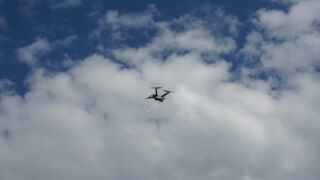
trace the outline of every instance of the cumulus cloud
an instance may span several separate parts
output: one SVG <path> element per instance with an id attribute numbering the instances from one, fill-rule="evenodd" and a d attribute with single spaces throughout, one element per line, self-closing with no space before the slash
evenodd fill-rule
<path id="1" fill-rule="evenodd" d="M 319 54 L 318 49 L 320 46 L 319 27 L 318 27 L 320 7 L 319 1 L 310 0 L 308 1 L 300 1 L 292 5 L 287 12 L 279 10 L 258 10 L 257 17 L 254 21 L 259 31 L 255 31 L 247 37 L 248 42 L 243 49 L 243 51 L 247 51 L 246 56 L 260 55 L 258 57 L 266 68 L 273 68 L 278 69 L 284 72 L 292 72 L 298 70 L 307 70 L 311 69 L 319 64 Z"/>
<path id="2" fill-rule="evenodd" d="M 69 179 L 97 179 L 171 179 L 175 180 L 184 179 L 263 180 L 282 180 L 319 179 L 319 135 L 319 100 L 320 86 L 318 73 L 313 71 L 286 72 L 290 78 L 284 80 L 291 88 L 274 90 L 270 81 L 241 76 L 237 82 L 230 68 L 232 64 L 218 56 L 225 53 L 232 54 L 235 47 L 232 37 L 217 37 L 203 25 L 187 26 L 179 31 L 170 27 L 171 22 L 162 21 L 158 22 L 154 21 L 160 32 L 147 43 L 138 48 L 124 47 L 109 50 L 117 59 L 108 58 L 100 54 L 93 54 L 82 60 L 74 63 L 69 69 L 63 72 L 52 72 L 40 66 L 35 66 L 26 80 L 30 90 L 23 96 L 13 93 L 6 93 L 9 88 L 3 88 L 0 99 L 0 179 Z M 248 41 L 242 53 L 265 62 L 264 53 L 275 53 L 276 49 L 268 48 L 272 45 L 292 47 L 291 43 L 311 34 L 298 35 L 294 40 L 287 39 L 283 42 L 270 44 L 266 39 L 270 34 L 256 31 L 248 36 Z M 18 49 L 18 58 L 32 65 L 42 58 L 40 54 L 50 51 L 50 45 L 45 39 L 38 39 L 33 44 Z M 153 91 L 148 87 L 156 84 L 175 91 L 162 104 L 144 99 Z M 210 56 L 214 60 L 208 64 L 203 54 Z M 273 67 L 282 70 L 284 65 L 274 64 Z M 120 61 L 134 66 L 130 67 L 124 66 Z M 0 87 L 4 87 L 7 82 L 0 82 Z M 305 56 L 309 62 L 313 56 Z M 289 61 L 296 66 L 297 61 Z M 167 51 L 171 52 L 163 55 Z"/>
<path id="3" fill-rule="evenodd" d="M 22 47 L 17 50 L 17 56 L 19 60 L 29 65 L 36 65 L 38 62 L 40 57 L 45 54 L 51 51 L 51 46 L 46 39 L 39 38 L 33 43 L 29 45 Z"/>
<path id="4" fill-rule="evenodd" d="M 180 52 L 182 53 L 191 51 L 200 54 L 210 54 L 211 60 L 217 55 L 223 53 L 228 53 L 232 51 L 236 48 L 235 42 L 232 37 L 236 33 L 238 21 L 230 16 L 226 16 L 222 19 L 223 13 L 221 10 L 214 14 L 215 18 L 211 18 L 210 22 L 214 21 L 215 23 L 220 25 L 215 26 L 190 14 L 187 14 L 171 20 L 166 21 L 156 20 L 155 16 L 158 12 L 156 8 L 152 6 L 143 13 L 120 14 L 116 11 L 108 11 L 106 14 L 106 19 L 101 19 L 99 28 L 92 33 L 92 37 L 98 39 L 105 38 L 111 41 L 115 39 L 120 46 L 119 46 L 110 50 L 110 48 L 104 49 L 100 45 L 99 49 L 109 53 L 119 60 L 131 65 L 138 64 L 147 60 L 154 59 L 154 56 L 161 59 L 165 58 L 174 52 Z M 134 47 L 129 47 L 125 44 L 121 44 L 121 40 L 130 39 L 130 33 L 137 28 L 140 33 L 140 35 L 148 40 L 140 46 Z M 223 35 L 219 32 L 226 29 L 232 35 L 231 36 Z M 142 40 L 137 38 L 136 41 L 140 41 Z M 111 31 L 107 28 L 111 26 Z M 107 34 L 110 36 L 102 36 Z M 102 46 L 105 42 L 101 42 Z M 219 36 L 214 35 L 219 33 Z"/>
<path id="5" fill-rule="evenodd" d="M 292 119 L 292 113 L 287 114 L 288 106 L 299 109 L 296 113 L 303 118 L 306 111 L 316 114 L 309 114 L 310 121 L 315 122 L 317 112 L 306 108 L 300 110 L 299 99 L 291 99 L 290 96 L 306 96 L 306 93 L 290 91 L 283 99 L 277 100 L 268 94 L 268 86 L 262 82 L 254 88 L 249 88 L 241 84 L 229 82 L 228 65 L 224 62 L 208 65 L 192 54 L 172 57 L 170 61 L 161 64 L 153 62 L 146 63 L 138 69 L 124 69 L 118 64 L 101 56 L 95 55 L 89 57 L 65 73 L 51 74 L 39 68 L 29 77 L 30 91 L 23 97 L 16 95 L 1 95 L 1 127 L 4 134 L 10 134 L 10 138 L 3 135 L 0 141 L 3 147 L 0 153 L 3 171 L 1 175 L 3 179 L 39 179 L 45 176 L 48 179 L 118 179 L 182 179 L 193 179 L 197 177 L 203 179 L 243 179 L 250 177 L 254 179 L 293 179 L 305 173 L 311 177 L 317 173 L 311 170 L 314 153 L 307 142 L 291 127 L 301 118 Z M 154 81 L 176 91 L 162 104 L 145 101 L 145 97 L 152 92 L 148 87 Z M 312 97 L 319 87 L 315 86 L 315 90 L 308 93 Z M 290 100 L 297 101 L 293 107 Z M 28 165 L 32 160 L 33 166 Z"/>
<path id="6" fill-rule="evenodd" d="M 258 13 L 259 21 L 259 25 L 266 29 L 270 36 L 274 37 L 290 39 L 298 37 L 304 34 L 314 32 L 313 25 L 320 20 L 320 2 L 312 0 L 313 1 L 303 1 L 300 3 L 293 5 L 289 10 L 289 12 L 285 12 L 278 10 L 260 10 Z"/>

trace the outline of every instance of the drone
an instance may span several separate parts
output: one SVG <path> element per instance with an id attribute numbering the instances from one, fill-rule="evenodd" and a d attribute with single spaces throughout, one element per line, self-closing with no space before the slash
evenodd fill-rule
<path id="1" fill-rule="evenodd" d="M 172 92 L 173 91 L 163 90 L 165 93 L 161 95 L 158 95 L 158 91 L 157 90 L 163 87 L 150 87 L 154 89 L 155 89 L 155 94 L 151 94 L 151 95 L 145 99 L 149 99 L 152 98 L 156 101 L 163 102 L 165 100 L 165 96 Z"/>

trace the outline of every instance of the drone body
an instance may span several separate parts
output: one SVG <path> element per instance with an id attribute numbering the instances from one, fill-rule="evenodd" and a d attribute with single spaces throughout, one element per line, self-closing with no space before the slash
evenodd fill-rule
<path id="1" fill-rule="evenodd" d="M 165 93 L 161 95 L 158 94 L 158 89 L 162 88 L 160 87 L 151 87 L 155 89 L 155 94 L 152 94 L 148 97 L 145 99 L 149 99 L 151 98 L 155 100 L 156 101 L 163 102 L 165 100 L 165 96 L 172 92 L 173 91 L 163 90 Z"/>

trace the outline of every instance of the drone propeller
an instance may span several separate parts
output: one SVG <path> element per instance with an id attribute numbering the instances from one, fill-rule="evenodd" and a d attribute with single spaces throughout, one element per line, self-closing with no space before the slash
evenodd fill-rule
<path id="1" fill-rule="evenodd" d="M 159 89 L 163 87 L 150 87 L 154 89 Z"/>

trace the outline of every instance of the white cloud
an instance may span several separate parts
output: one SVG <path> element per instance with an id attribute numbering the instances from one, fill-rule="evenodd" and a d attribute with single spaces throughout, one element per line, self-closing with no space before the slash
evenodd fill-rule
<path id="1" fill-rule="evenodd" d="M 247 57 L 245 58 L 248 60 L 255 60 L 260 56 L 262 52 L 261 51 L 261 47 L 263 43 L 263 38 L 262 34 L 259 33 L 255 31 L 252 31 L 246 38 L 246 42 L 244 46 L 240 51 L 239 54 L 242 54 Z"/>
<path id="2" fill-rule="evenodd" d="M 124 14 L 120 14 L 116 11 L 107 11 L 105 20 L 100 21 L 100 26 L 97 30 L 93 32 L 91 37 L 95 37 L 97 39 L 106 38 L 101 35 L 107 32 L 112 35 L 108 36 L 111 40 L 122 40 L 126 38 L 131 29 L 138 29 L 142 32 L 152 29 L 154 33 L 151 37 L 148 33 L 144 34 L 150 40 L 143 45 L 132 48 L 125 45 L 119 47 L 111 50 L 109 49 L 105 50 L 103 47 L 103 42 L 99 45 L 98 49 L 112 53 L 118 60 L 126 63 L 132 65 L 143 63 L 145 61 L 154 60 L 155 58 L 160 58 L 170 52 L 186 52 L 191 51 L 201 55 L 206 54 L 210 54 L 211 60 L 218 59 L 215 57 L 222 53 L 228 53 L 232 51 L 237 47 L 233 38 L 225 35 L 221 36 L 214 36 L 215 33 L 223 29 L 227 28 L 229 33 L 233 35 L 237 34 L 236 29 L 238 21 L 230 16 L 226 16 L 223 20 L 223 13 L 220 11 L 214 15 L 217 22 L 221 22 L 222 25 L 213 26 L 212 24 L 208 25 L 206 21 L 201 20 L 191 15 L 185 15 L 170 21 L 159 21 L 154 18 L 156 13 L 159 12 L 152 6 L 143 13 Z M 105 30 L 109 25 L 111 25 L 112 29 L 111 33 Z M 130 30 L 122 32 L 123 29 Z M 163 57 L 165 61 L 167 57 Z"/>
<path id="3" fill-rule="evenodd" d="M 11 81 L 7 79 L 0 79 L 0 93 L 6 92 L 10 92 L 11 94 L 12 90 L 11 88 L 14 86 L 14 83 Z"/>
<path id="4" fill-rule="evenodd" d="M 320 20 L 320 1 L 311 0 L 309 1 L 302 1 L 294 5 L 290 8 L 288 13 L 278 10 L 260 10 L 258 13 L 259 20 L 258 21 L 259 25 L 266 29 L 270 36 L 274 37 L 290 39 L 298 37 L 304 34 L 309 33 L 314 31 L 313 27 L 313 23 Z"/>
<path id="5" fill-rule="evenodd" d="M 225 62 L 207 65 L 191 53 L 180 56 L 174 56 L 166 63 L 145 62 L 139 69 L 121 69 L 119 65 L 98 55 L 91 56 L 72 68 L 68 72 L 48 75 L 44 70 L 38 69 L 29 77 L 30 91 L 22 98 L 16 95 L 3 95 L 1 99 L 1 123 L 2 131 L 7 130 L 10 134 L 10 138 L 1 137 L 0 143 L 2 148 L 0 155 L 2 170 L 1 179 L 40 179 L 44 176 L 48 179 L 121 179 L 193 179 L 197 177 L 203 179 L 241 179 L 250 177 L 254 179 L 301 179 L 303 174 L 309 174 L 311 179 L 316 179 L 311 167 L 318 164 L 311 159 L 317 156 L 315 148 L 309 147 L 316 139 L 305 141 L 296 129 L 290 126 L 296 126 L 299 120 L 308 117 L 307 121 L 313 122 L 313 127 L 318 125 L 316 108 L 308 109 L 312 105 L 319 105 L 315 99 L 312 104 L 306 100 L 301 101 L 304 96 L 314 97 L 320 89 L 316 84 L 313 91 L 289 91 L 278 101 L 268 94 L 268 86 L 258 86 L 253 89 L 239 83 L 228 82 L 229 77 L 228 66 Z M 163 104 L 144 100 L 153 91 L 147 87 L 154 82 L 166 85 L 166 87 L 175 91 Z M 300 110 L 289 114 L 289 107 Z M 297 86 L 306 90 L 305 85 L 298 82 Z M 305 108 L 301 109 L 299 102 L 304 102 Z M 32 167 L 27 165 L 33 161 Z"/>
<path id="6" fill-rule="evenodd" d="M 196 54 L 208 53 L 217 54 L 221 53 L 225 53 L 231 51 L 235 48 L 235 43 L 231 38 L 227 38 L 215 39 L 209 31 L 200 26 L 196 28 L 188 29 L 182 32 L 175 32 L 167 26 L 161 27 L 162 32 L 159 36 L 154 38 L 152 42 L 151 42 L 145 46 L 137 48 L 124 48 L 116 49 L 112 52 L 118 59 L 132 65 L 140 64 L 141 62 L 153 60 L 158 60 L 154 58 L 155 54 L 157 58 L 157 54 L 161 57 L 162 54 L 165 54 L 165 51 L 171 51 L 175 52 L 184 51 L 190 51 L 198 53 Z"/>
<path id="7" fill-rule="evenodd" d="M 248 36 L 246 45 L 241 51 L 242 53 L 246 51 L 245 56 L 257 58 L 263 63 L 263 67 L 277 69 L 284 73 L 305 70 L 312 71 L 312 68 L 320 64 L 319 57 L 320 40 L 318 23 L 320 15 L 320 5 L 319 1 L 310 0 L 308 1 L 300 1 L 294 4 L 290 7 L 288 13 L 280 10 L 262 10 L 258 11 L 257 19 L 255 19 L 255 23 L 259 30 L 259 32 L 254 32 Z"/>
<path id="8" fill-rule="evenodd" d="M 51 46 L 46 39 L 43 39 L 39 38 L 33 43 L 29 45 L 22 47 L 17 50 L 17 55 L 19 60 L 31 66 L 36 65 L 38 62 L 40 57 L 45 54 L 51 51 Z"/>
<path id="9" fill-rule="evenodd" d="M 111 10 L 107 11 L 103 17 L 99 19 L 99 28 L 98 28 L 91 34 L 91 38 L 102 39 L 106 39 L 103 35 L 104 34 L 106 29 L 110 29 L 113 31 L 107 33 L 112 40 L 121 40 L 126 39 L 128 35 L 124 31 L 128 29 L 140 29 L 140 30 L 144 28 L 147 29 L 155 28 L 156 24 L 155 17 L 158 13 L 158 11 L 154 6 L 150 5 L 146 11 L 137 13 L 129 13 L 125 14 L 120 12 L 116 10 Z"/>
<path id="10" fill-rule="evenodd" d="M 274 67 L 283 69 L 287 70 L 298 69 L 307 69 L 316 65 L 320 63 L 319 55 L 320 55 L 318 50 L 320 47 L 320 33 L 308 33 L 308 34 L 301 36 L 296 39 L 292 41 L 287 41 L 280 44 L 268 44 L 263 47 L 266 52 L 265 57 L 263 57 L 264 62 L 266 67 Z"/>
<path id="11" fill-rule="evenodd" d="M 148 27 L 153 26 L 154 20 L 154 16 L 158 13 L 157 9 L 153 6 L 149 6 L 149 7 L 145 12 L 141 13 L 120 14 L 119 13 L 119 12 L 115 10 L 110 10 L 106 12 L 105 17 L 105 22 L 109 24 L 113 25 L 113 28 L 116 29 L 120 26 L 124 27 L 123 26 L 127 27 L 134 28 Z"/>
<path id="12" fill-rule="evenodd" d="M 75 35 L 71 35 L 66 37 L 65 38 L 64 40 L 60 42 L 64 47 L 69 47 L 74 41 L 78 39 L 78 36 L 74 34 Z"/>
<path id="13" fill-rule="evenodd" d="M 27 80 L 30 90 L 23 96 L 6 92 L 6 87 L 0 97 L 0 179 L 65 179 L 72 180 L 91 179 L 95 180 L 110 179 L 170 179 L 175 180 L 182 179 L 265 180 L 297 180 L 304 179 L 317 180 L 320 176 L 317 167 L 319 167 L 319 128 L 318 113 L 320 88 L 319 75 L 312 71 L 287 72 L 290 78 L 284 79 L 291 89 L 278 89 L 278 96 L 273 96 L 272 82 L 252 79 L 246 76 L 240 77 L 240 81 L 232 81 L 234 75 L 230 71 L 231 64 L 217 57 L 222 53 L 231 53 L 235 46 L 232 37 L 216 37 L 206 27 L 199 24 L 177 31 L 169 27 L 170 22 L 163 21 L 155 23 L 161 31 L 150 42 L 138 48 L 124 47 L 110 50 L 119 60 L 135 66 L 128 69 L 101 55 L 94 54 L 74 64 L 65 72 L 51 72 L 38 66 L 34 67 Z M 287 54 L 301 51 L 300 45 L 311 45 L 312 34 L 304 34 L 293 40 L 288 40 L 279 44 L 272 44 L 264 38 L 268 35 L 256 31 L 247 38 L 249 42 L 242 52 L 265 61 L 266 54 L 274 54 L 271 59 L 278 63 L 282 59 L 273 46 L 284 49 L 288 49 Z M 40 54 L 50 51 L 50 44 L 41 38 L 34 43 L 18 50 L 18 57 L 30 64 L 36 63 Z M 175 92 L 168 96 L 164 104 L 145 99 L 153 90 L 148 87 L 154 84 L 159 84 Z M 215 53 L 209 55 L 214 61 L 210 64 L 205 63 L 203 55 L 211 51 Z M 159 55 L 167 50 L 174 52 L 165 57 Z M 275 63 L 273 67 L 282 69 L 284 65 Z M 289 61 L 296 66 L 301 66 L 298 61 Z M 304 56 L 310 63 L 313 56 Z M 313 54 L 315 50 L 310 50 L 309 54 Z"/>

